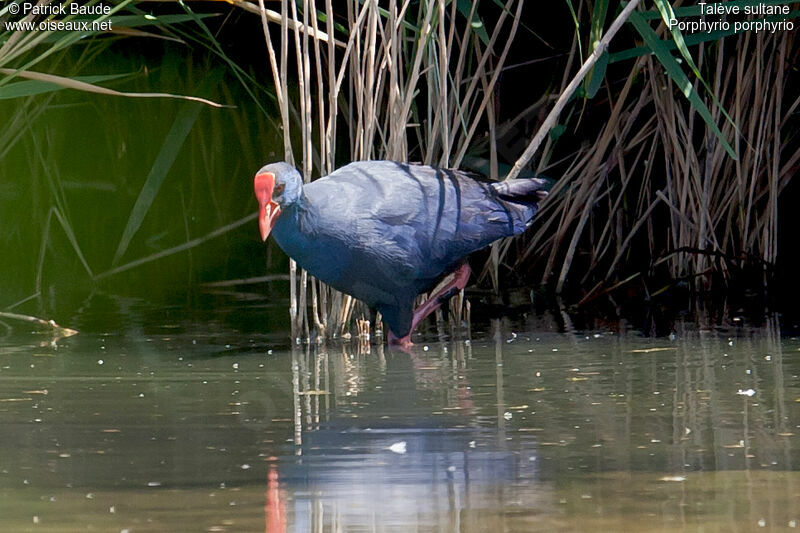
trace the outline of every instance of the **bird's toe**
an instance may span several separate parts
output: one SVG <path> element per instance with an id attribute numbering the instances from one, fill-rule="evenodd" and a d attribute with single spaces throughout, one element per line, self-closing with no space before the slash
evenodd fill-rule
<path id="1" fill-rule="evenodd" d="M 399 348 L 404 350 L 415 346 L 411 340 L 411 335 L 410 333 L 402 337 L 396 337 L 393 332 L 389 331 L 388 338 L 388 342 L 389 346 Z"/>

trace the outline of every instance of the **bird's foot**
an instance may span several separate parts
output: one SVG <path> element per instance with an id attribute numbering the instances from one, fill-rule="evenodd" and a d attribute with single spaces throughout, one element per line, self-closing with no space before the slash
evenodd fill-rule
<path id="1" fill-rule="evenodd" d="M 411 335 L 410 333 L 403 337 L 399 338 L 395 336 L 393 332 L 389 331 L 388 336 L 388 342 L 389 346 L 399 348 L 405 350 L 415 346 L 411 340 Z"/>

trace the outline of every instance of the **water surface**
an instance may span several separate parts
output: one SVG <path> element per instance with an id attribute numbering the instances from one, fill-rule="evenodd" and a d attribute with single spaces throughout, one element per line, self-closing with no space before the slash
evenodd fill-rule
<path id="1" fill-rule="evenodd" d="M 773 320 L 762 326 L 717 330 L 677 323 L 672 338 L 647 338 L 623 328 L 560 334 L 548 319 L 484 324 L 471 341 L 421 342 L 409 354 L 354 342 L 287 348 L 283 335 L 260 335 L 259 321 L 282 308 L 239 298 L 217 300 L 203 312 L 153 306 L 138 300 L 109 299 L 92 301 L 68 324 L 83 331 L 63 340 L 4 320 L 0 341 L 0 529 L 4 531 L 626 531 L 783 531 L 799 523 L 800 341 L 781 337 Z"/>

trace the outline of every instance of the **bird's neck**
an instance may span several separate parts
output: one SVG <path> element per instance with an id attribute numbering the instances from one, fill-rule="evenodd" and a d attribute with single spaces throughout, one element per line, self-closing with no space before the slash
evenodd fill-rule
<path id="1" fill-rule="evenodd" d="M 302 192 L 300 198 L 283 209 L 275 224 L 272 232 L 279 245 L 291 256 L 309 246 L 313 240 L 313 227 L 308 219 L 313 216 L 314 206 Z"/>
<path id="2" fill-rule="evenodd" d="M 316 210 L 314 205 L 302 189 L 301 190 L 298 199 L 287 206 L 283 211 L 292 225 L 297 225 L 304 226 L 306 221 Z M 283 213 L 280 218 L 283 218 Z"/>

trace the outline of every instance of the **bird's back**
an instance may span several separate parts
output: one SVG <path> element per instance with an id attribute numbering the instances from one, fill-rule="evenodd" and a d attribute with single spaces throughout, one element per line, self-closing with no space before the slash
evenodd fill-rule
<path id="1" fill-rule="evenodd" d="M 387 161 L 354 162 L 306 186 L 305 191 L 312 215 L 319 223 L 316 238 L 326 242 L 340 242 L 341 250 L 348 255 L 350 278 L 355 279 L 369 271 L 378 283 L 398 287 L 405 287 L 415 295 L 436 282 L 442 274 L 453 268 L 467 255 L 503 237 L 519 234 L 529 225 L 537 209 L 544 185 L 537 180 L 515 180 L 497 183 L 482 181 L 463 172 Z"/>

